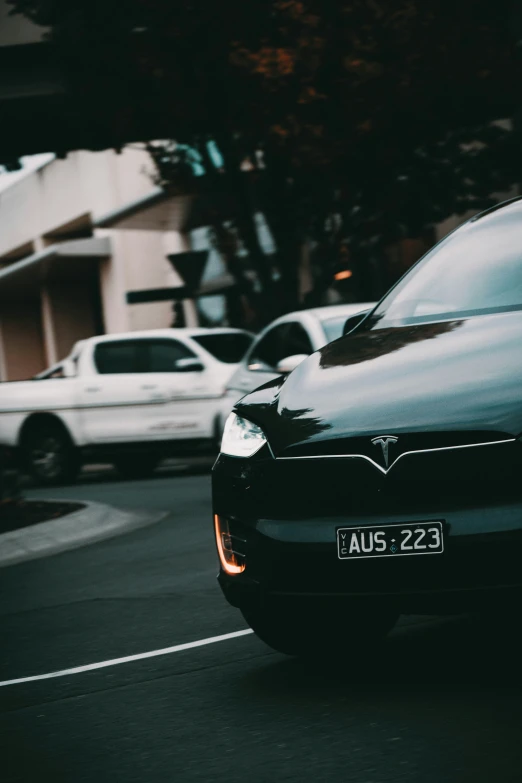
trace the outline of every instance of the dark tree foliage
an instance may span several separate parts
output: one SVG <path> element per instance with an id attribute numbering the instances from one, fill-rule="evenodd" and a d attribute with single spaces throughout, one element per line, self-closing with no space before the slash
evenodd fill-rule
<path id="1" fill-rule="evenodd" d="M 168 187 L 197 189 L 207 198 L 215 240 L 222 250 L 246 300 L 262 308 L 266 319 L 276 310 L 298 305 L 297 272 L 305 240 L 316 241 L 316 288 L 307 301 L 316 302 L 343 256 L 360 268 L 398 239 L 422 236 L 430 226 L 453 214 L 485 208 L 520 179 L 520 154 L 516 132 L 494 121 L 518 116 L 521 70 L 514 27 L 519 5 L 512 0 L 262 0 L 58 0 L 11 0 L 15 9 L 52 28 L 51 38 L 66 65 L 79 113 L 110 129 L 116 145 L 125 143 L 127 125 L 139 128 L 142 116 L 156 129 L 156 138 L 173 138 L 200 152 L 207 175 L 196 179 L 186 160 L 171 145 L 150 147 L 161 183 Z M 253 216 L 256 209 L 263 210 L 277 245 L 277 258 L 267 260 L 257 238 Z M 248 249 L 251 267 L 264 293 L 260 295 L 237 253 L 237 236 Z M 215 140 L 224 159 L 219 169 L 208 158 L 208 140 Z M 281 285 L 274 284 L 273 265 L 281 274 Z"/>

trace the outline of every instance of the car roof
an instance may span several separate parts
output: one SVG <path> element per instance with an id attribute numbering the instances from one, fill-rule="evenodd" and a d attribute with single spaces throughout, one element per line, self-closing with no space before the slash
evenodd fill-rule
<path id="1" fill-rule="evenodd" d="M 245 330 L 225 327 L 206 328 L 200 327 L 190 327 L 176 328 L 172 328 L 154 329 L 108 334 L 97 336 L 81 341 L 82 344 L 88 342 L 105 342 L 109 341 L 153 337 L 195 337 L 208 335 L 227 334 L 251 334 Z"/>
<path id="2" fill-rule="evenodd" d="M 283 323 L 290 320 L 298 320 L 305 316 L 310 315 L 320 321 L 330 318 L 334 318 L 344 316 L 348 317 L 356 313 L 375 308 L 376 302 L 366 303 L 355 303 L 331 305 L 290 312 L 274 320 L 270 325 L 278 323 Z"/>
<path id="3" fill-rule="evenodd" d="M 321 321 L 329 318 L 339 317 L 344 315 L 349 316 L 366 310 L 373 309 L 378 302 L 367 302 L 365 303 L 355 303 L 336 305 L 325 306 L 311 309 L 310 312 Z"/>

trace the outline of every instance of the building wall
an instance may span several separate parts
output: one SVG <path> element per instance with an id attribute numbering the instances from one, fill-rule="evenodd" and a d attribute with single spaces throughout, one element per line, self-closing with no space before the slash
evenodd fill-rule
<path id="1" fill-rule="evenodd" d="M 100 287 L 104 326 L 107 333 L 125 332 L 129 330 L 129 315 L 125 297 L 125 265 L 126 259 L 124 238 L 121 232 L 104 231 L 103 234 L 111 237 L 112 255 L 100 263 Z"/>
<path id="2" fill-rule="evenodd" d="M 140 305 L 127 305 L 126 292 L 133 290 L 179 286 L 182 282 L 166 258 L 167 253 L 190 249 L 187 239 L 175 231 L 114 229 L 97 229 L 92 226 L 97 219 L 148 195 L 157 189 L 148 172 L 151 166 L 149 156 L 141 150 L 125 149 L 120 155 L 113 151 L 95 152 L 80 151 L 69 154 L 64 160 L 53 159 L 21 177 L 0 192 L 0 268 L 9 266 L 36 252 L 73 236 L 109 236 L 113 255 L 100 261 L 98 273 L 103 327 L 107 333 L 170 326 L 173 319 L 171 302 Z M 82 278 L 75 287 L 65 283 L 42 284 L 39 306 L 44 316 L 41 322 L 18 319 L 16 329 L 10 316 L 4 339 L 5 366 L 9 380 L 14 374 L 28 376 L 66 355 L 76 340 L 95 334 L 99 329 L 100 317 L 94 311 Z M 19 340 L 39 343 L 33 353 L 29 352 L 26 366 L 14 358 Z M 13 341 L 16 330 L 23 332 Z"/>
<path id="3" fill-rule="evenodd" d="M 70 154 L 63 160 L 56 159 L 24 177 L 8 188 L 0 192 L 0 257 L 33 240 L 56 232 L 82 215 L 91 215 L 93 220 L 153 192 L 156 187 L 146 172 L 151 167 L 147 153 L 134 149 L 126 149 L 119 155 L 110 150 L 99 152 L 78 151 Z"/>
<path id="4" fill-rule="evenodd" d="M 0 315 L 0 382 L 5 381 L 8 379 L 6 360 L 3 331 L 2 326 L 2 320 Z"/>
<path id="5" fill-rule="evenodd" d="M 97 333 L 96 315 L 94 298 L 97 292 L 91 286 L 79 287 L 72 283 L 55 283 L 47 286 L 47 293 L 49 298 L 56 356 L 58 361 L 68 355 L 74 344 L 79 340 L 92 336 Z"/>
<path id="6" fill-rule="evenodd" d="M 36 25 L 22 15 L 18 14 L 14 15 L 11 14 L 13 7 L 7 3 L 7 0 L 0 0 L 0 46 L 11 46 L 36 43 L 41 41 L 47 29 Z"/>
<path id="7" fill-rule="evenodd" d="M 164 232 L 154 231 L 124 230 L 120 232 L 122 245 L 126 260 L 124 267 L 126 290 L 131 291 L 143 289 L 174 287 L 181 284 L 181 280 L 172 268 L 166 257 L 167 251 Z M 128 306 L 128 321 L 130 330 L 169 327 L 172 322 L 172 302 L 158 302 L 160 303 L 143 304 Z"/>
<path id="8" fill-rule="evenodd" d="M 3 362 L 7 377 L 1 380 L 23 380 L 31 377 L 45 368 L 47 363 L 43 340 L 41 308 L 38 299 L 26 302 L 16 301 L 10 304 L 2 304 L 1 319 L 0 323 L 3 352 Z"/>
<path id="9" fill-rule="evenodd" d="M 100 275 L 104 325 L 107 333 L 167 327 L 172 324 L 172 302 L 161 302 L 148 304 L 130 305 L 126 304 L 126 295 L 128 291 L 179 286 L 183 283 L 166 258 L 167 254 L 187 249 L 187 242 L 176 232 L 170 232 L 135 230 L 105 230 L 97 230 L 97 235 L 107 235 L 111 238 L 112 256 L 101 264 Z"/>

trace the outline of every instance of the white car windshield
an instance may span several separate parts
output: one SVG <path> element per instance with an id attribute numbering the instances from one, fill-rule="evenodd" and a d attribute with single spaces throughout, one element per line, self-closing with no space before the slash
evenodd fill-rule
<path id="1" fill-rule="evenodd" d="M 522 222 L 520 204 L 497 213 L 492 211 L 452 233 L 430 251 L 399 283 L 380 304 L 370 320 L 372 328 L 382 328 L 483 314 L 522 309 Z"/>
<path id="2" fill-rule="evenodd" d="M 343 335 L 343 330 L 347 320 L 350 316 L 345 314 L 343 315 L 321 320 L 321 324 L 328 343 L 329 343 L 339 338 Z"/>
<path id="3" fill-rule="evenodd" d="M 222 333 L 193 336 L 192 339 L 200 345 L 219 361 L 231 364 L 240 362 L 253 341 L 253 336 L 245 332 L 230 333 Z"/>

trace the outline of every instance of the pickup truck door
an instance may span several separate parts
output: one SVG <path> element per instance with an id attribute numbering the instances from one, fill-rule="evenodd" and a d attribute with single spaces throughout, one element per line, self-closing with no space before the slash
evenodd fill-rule
<path id="1" fill-rule="evenodd" d="M 165 407 L 168 400 L 165 389 L 160 388 L 158 381 L 142 371 L 141 357 L 142 341 L 128 339 L 101 342 L 95 346 L 93 359 L 98 374 L 79 377 L 78 402 L 83 433 L 86 443 L 107 443 L 128 442 L 146 440 L 150 431 L 150 424 L 158 407 Z"/>
<path id="2" fill-rule="evenodd" d="M 223 395 L 224 380 L 217 376 L 214 368 L 209 362 L 196 355 L 189 347 L 179 340 L 168 338 L 147 338 L 142 341 L 145 352 L 145 364 L 147 371 L 143 377 L 152 389 L 156 390 L 166 402 L 149 409 L 147 421 L 149 439 L 188 439 L 210 438 L 214 433 L 214 425 L 219 403 Z"/>

